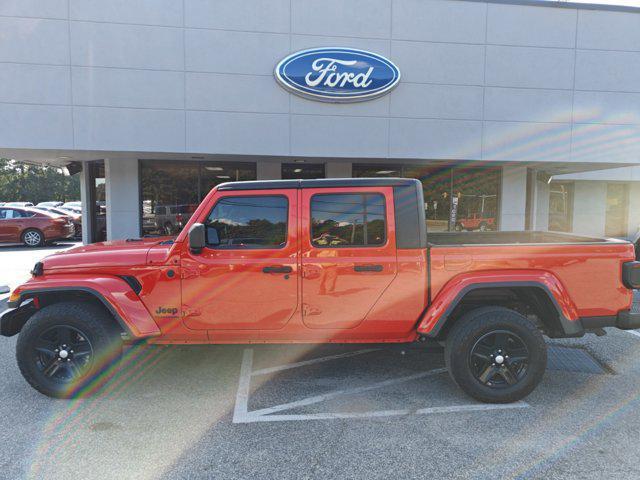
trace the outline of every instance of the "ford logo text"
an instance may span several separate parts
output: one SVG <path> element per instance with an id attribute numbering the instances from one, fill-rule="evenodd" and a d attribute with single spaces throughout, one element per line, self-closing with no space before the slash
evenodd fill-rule
<path id="1" fill-rule="evenodd" d="M 382 96 L 394 88 L 400 80 L 400 71 L 391 61 L 374 53 L 349 48 L 335 47 L 328 47 L 299 51 L 281 60 L 276 67 L 275 74 L 277 81 L 286 89 L 298 95 L 315 100 L 329 102 L 355 102 L 368 100 Z"/>

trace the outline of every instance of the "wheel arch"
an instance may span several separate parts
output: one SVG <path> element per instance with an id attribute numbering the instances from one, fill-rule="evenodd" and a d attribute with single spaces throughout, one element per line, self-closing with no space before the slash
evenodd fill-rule
<path id="1" fill-rule="evenodd" d="M 431 304 L 419 322 L 417 330 L 419 334 L 429 337 L 444 337 L 456 320 L 466 313 L 474 309 L 487 306 L 500 306 L 512 309 L 537 322 L 549 337 L 576 337 L 584 335 L 584 329 L 579 320 L 577 312 L 566 291 L 557 278 L 551 274 L 543 273 L 530 278 L 519 278 L 500 280 L 484 276 L 472 281 L 469 276 L 463 280 L 450 282 L 444 287 Z"/>
<path id="2" fill-rule="evenodd" d="M 3 335 L 18 333 L 24 324 L 37 309 L 55 303 L 70 301 L 90 302 L 100 306 L 108 312 L 122 332 L 134 339 L 139 339 L 159 335 L 160 330 L 141 300 L 125 280 L 115 277 L 101 278 L 102 282 L 95 285 L 79 284 L 73 285 L 44 285 L 44 280 L 41 285 L 23 285 L 14 292 L 18 298 L 9 302 L 11 310 L 2 315 Z M 5 326 L 12 324 L 11 330 L 7 330 Z M 30 298 L 34 301 L 27 302 Z"/>

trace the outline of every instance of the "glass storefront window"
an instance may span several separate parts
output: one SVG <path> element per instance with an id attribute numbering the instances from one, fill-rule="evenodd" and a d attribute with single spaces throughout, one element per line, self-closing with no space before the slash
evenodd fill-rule
<path id="1" fill-rule="evenodd" d="M 225 163 L 140 160 L 142 234 L 146 236 L 153 235 L 174 235 L 180 232 L 206 194 L 215 186 L 221 183 L 232 181 L 256 180 L 256 167 L 254 163 Z"/>
<path id="2" fill-rule="evenodd" d="M 325 164 L 291 163 L 282 163 L 282 179 L 312 179 L 325 178 Z"/>
<path id="3" fill-rule="evenodd" d="M 551 182 L 549 186 L 549 203 L 548 230 L 552 231 L 567 232 L 572 232 L 573 202 L 574 184 L 570 182 Z"/>
<path id="4" fill-rule="evenodd" d="M 498 219 L 498 197 L 500 182 L 500 167 L 473 168 L 460 167 L 453 170 L 453 203 L 455 212 L 451 215 L 452 225 L 456 231 L 492 231 L 497 229 Z"/>
<path id="5" fill-rule="evenodd" d="M 500 167 L 475 168 L 462 166 L 406 165 L 373 165 L 353 164 L 353 177 L 396 177 L 415 178 L 422 182 L 428 231 L 481 231 L 498 229 L 498 212 L 501 171 Z"/>

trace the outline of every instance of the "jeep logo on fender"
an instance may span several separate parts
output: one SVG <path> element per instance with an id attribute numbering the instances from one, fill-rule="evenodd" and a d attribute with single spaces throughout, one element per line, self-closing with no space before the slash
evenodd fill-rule
<path id="1" fill-rule="evenodd" d="M 159 316 L 176 316 L 178 312 L 178 309 L 174 307 L 160 307 L 154 312 Z"/>
<path id="2" fill-rule="evenodd" d="M 391 61 L 379 55 L 370 52 L 348 48 L 327 47 L 299 51 L 281 60 L 275 68 L 275 78 L 286 89 L 298 95 L 315 100 L 329 102 L 355 102 L 369 100 L 386 94 L 396 86 L 400 79 L 400 71 Z"/>

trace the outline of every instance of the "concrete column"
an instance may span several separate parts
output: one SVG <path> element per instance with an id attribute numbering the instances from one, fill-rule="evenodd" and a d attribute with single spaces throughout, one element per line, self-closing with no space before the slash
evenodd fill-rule
<path id="1" fill-rule="evenodd" d="M 275 162 L 257 161 L 257 180 L 277 180 L 282 178 L 282 167 L 280 162 Z"/>
<path id="2" fill-rule="evenodd" d="M 91 210 L 89 204 L 90 200 L 91 182 L 89 167 L 89 162 L 82 162 L 82 170 L 80 174 L 80 196 L 82 212 L 82 240 L 84 244 L 89 243 L 92 229 L 92 217 L 90 214 Z"/>
<path id="3" fill-rule="evenodd" d="M 330 161 L 325 164 L 325 172 L 326 178 L 352 178 L 352 163 L 347 161 Z"/>
<path id="4" fill-rule="evenodd" d="M 107 213 L 107 240 L 140 237 L 140 217 L 139 172 L 137 159 L 105 159 L 105 178 Z"/>
<path id="5" fill-rule="evenodd" d="M 605 235 L 606 202 L 607 192 L 607 182 L 597 181 L 575 181 L 574 186 L 573 225 L 573 233 L 590 236 L 596 236 L 601 237 Z"/>
<path id="6" fill-rule="evenodd" d="M 502 184 L 500 214 L 500 229 L 504 231 L 521 231 L 525 229 L 526 196 L 527 178 L 527 168 L 523 166 L 504 166 L 502 170 Z"/>

